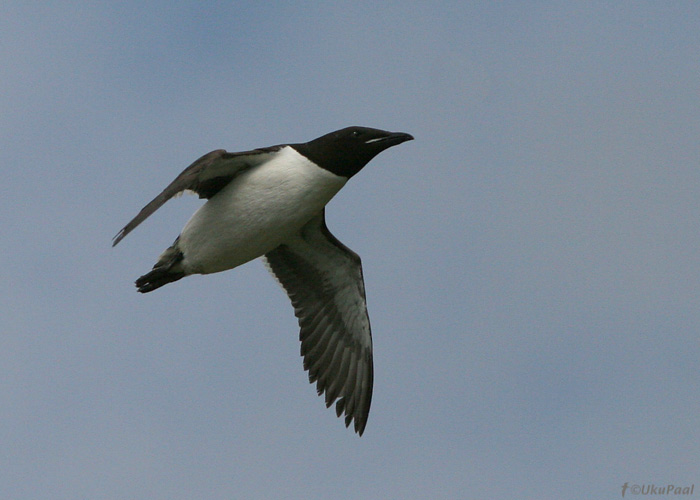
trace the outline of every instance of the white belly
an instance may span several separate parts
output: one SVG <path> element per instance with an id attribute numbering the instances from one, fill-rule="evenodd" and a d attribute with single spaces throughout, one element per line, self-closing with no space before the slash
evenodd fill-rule
<path id="1" fill-rule="evenodd" d="M 180 235 L 179 246 L 184 255 L 183 268 L 187 274 L 199 273 L 206 274 L 233 268 L 263 255 L 276 247 L 298 231 L 313 216 L 318 213 L 343 186 L 348 180 L 316 166 L 292 148 L 287 147 L 271 162 L 243 173 L 203 205 L 191 218 Z"/>

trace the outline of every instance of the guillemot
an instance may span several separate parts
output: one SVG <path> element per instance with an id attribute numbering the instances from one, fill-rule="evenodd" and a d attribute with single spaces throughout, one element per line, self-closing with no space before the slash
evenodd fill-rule
<path id="1" fill-rule="evenodd" d="M 339 417 L 344 413 L 346 427 L 354 420 L 354 430 L 361 436 L 366 426 L 372 396 L 373 378 L 372 342 L 360 257 L 332 235 L 325 224 L 325 206 L 346 182 L 378 154 L 391 147 L 413 139 L 412 135 L 362 127 L 349 127 L 325 135 L 306 143 L 284 144 L 241 152 L 213 151 L 201 157 L 187 168 L 114 237 L 113 246 L 172 197 L 185 191 L 192 191 L 208 201 L 196 211 L 173 244 L 161 254 L 152 270 L 136 280 L 137 291 L 145 293 L 192 274 L 207 274 L 231 269 L 262 256 L 269 269 L 289 295 L 300 326 L 301 354 L 311 383 L 316 382 L 319 396 L 324 393 L 327 408 L 336 401 L 336 412 Z"/>

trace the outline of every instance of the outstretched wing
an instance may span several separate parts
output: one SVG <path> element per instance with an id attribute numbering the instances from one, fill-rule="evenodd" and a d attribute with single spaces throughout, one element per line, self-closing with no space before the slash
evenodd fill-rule
<path id="1" fill-rule="evenodd" d="M 284 146 L 274 146 L 248 151 L 231 153 L 224 150 L 215 150 L 201 157 L 184 170 L 177 178 L 139 212 L 113 239 L 113 247 L 117 244 L 129 233 L 172 197 L 186 190 L 196 192 L 200 198 L 211 198 L 234 178 L 243 171 L 266 161 Z"/>
<path id="2" fill-rule="evenodd" d="M 339 417 L 344 411 L 346 427 L 354 420 L 354 429 L 361 435 L 365 428 L 370 408 L 373 381 L 372 338 L 367 308 L 360 257 L 329 233 L 323 211 L 303 227 L 299 238 L 281 245 L 265 255 L 268 266 L 287 292 L 292 302 L 300 327 L 301 353 L 304 358 L 304 367 L 309 373 L 310 383 L 316 382 L 319 396 L 324 392 L 327 408 L 337 399 L 336 412 Z"/>

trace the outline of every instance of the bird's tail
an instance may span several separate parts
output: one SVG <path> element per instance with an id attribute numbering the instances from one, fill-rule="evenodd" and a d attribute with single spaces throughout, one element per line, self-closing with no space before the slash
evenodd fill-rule
<path id="1" fill-rule="evenodd" d="M 154 290 L 164 285 L 178 280 L 182 278 L 186 275 L 180 264 L 184 257 L 178 246 L 179 238 L 175 240 L 172 246 L 162 253 L 152 270 L 139 278 L 135 281 L 138 291 L 142 293 L 146 293 Z"/>

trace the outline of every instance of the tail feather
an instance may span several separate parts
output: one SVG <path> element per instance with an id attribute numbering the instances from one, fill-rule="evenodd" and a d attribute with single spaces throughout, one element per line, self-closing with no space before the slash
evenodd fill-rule
<path id="1" fill-rule="evenodd" d="M 181 271 L 177 272 L 161 267 L 154 267 L 153 270 L 137 279 L 135 282 L 139 292 L 146 293 L 154 290 L 168 283 L 176 281 L 184 277 L 185 273 Z"/>
<path id="2" fill-rule="evenodd" d="M 135 281 L 138 291 L 142 293 L 146 293 L 154 290 L 164 285 L 179 280 L 187 274 L 182 270 L 182 266 L 178 265 L 184 258 L 183 254 L 178 247 L 178 238 L 171 247 L 170 247 L 160 256 L 158 261 L 151 271 L 140 277 Z"/>

